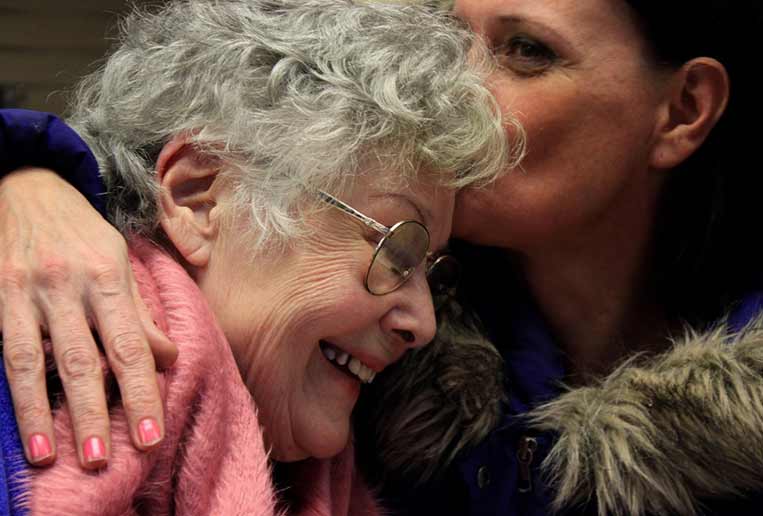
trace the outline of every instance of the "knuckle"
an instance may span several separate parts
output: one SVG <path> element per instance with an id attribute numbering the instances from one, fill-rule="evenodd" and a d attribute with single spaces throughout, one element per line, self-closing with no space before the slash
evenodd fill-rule
<path id="1" fill-rule="evenodd" d="M 55 289 L 63 285 L 68 285 L 72 279 L 72 270 L 70 265 L 64 260 L 55 255 L 43 257 L 38 269 L 34 273 L 35 281 L 44 287 Z"/>
<path id="2" fill-rule="evenodd" d="M 137 332 L 133 331 L 128 331 L 117 334 L 107 341 L 107 345 L 111 351 L 113 359 L 113 367 L 123 370 L 130 369 L 148 368 L 151 363 L 151 358 L 150 349 Z"/>
<path id="3" fill-rule="evenodd" d="M 65 379 L 80 380 L 95 377 L 99 372 L 98 359 L 96 355 L 85 348 L 80 346 L 73 346 L 62 352 L 59 365 L 63 374 Z"/>
<path id="4" fill-rule="evenodd" d="M 119 293 L 123 291 L 124 278 L 123 267 L 116 261 L 109 258 L 102 257 L 91 263 L 88 272 L 88 276 L 90 280 L 100 293 L 106 295 Z"/>
<path id="5" fill-rule="evenodd" d="M 100 432 L 107 424 L 107 416 L 105 411 L 99 410 L 95 405 L 81 403 L 74 407 L 70 407 L 75 424 L 80 430 L 88 434 Z"/>
<path id="6" fill-rule="evenodd" d="M 28 271 L 21 266 L 14 264 L 5 264 L 0 270 L 0 283 L 4 290 L 21 291 L 25 290 L 27 288 L 29 281 Z"/>
<path id="7" fill-rule="evenodd" d="M 28 425 L 32 424 L 39 425 L 50 416 L 49 408 L 38 400 L 34 399 L 24 399 L 22 400 L 17 400 L 14 405 L 16 414 L 22 425 Z"/>
<path id="8" fill-rule="evenodd" d="M 15 341 L 11 347 L 7 345 L 3 351 L 3 355 L 8 372 L 12 376 L 19 376 L 24 377 L 33 373 L 37 373 L 42 371 L 44 366 L 44 358 L 42 350 L 33 342 L 29 340 Z"/>
<path id="9" fill-rule="evenodd" d="M 158 403 L 159 403 L 158 394 L 152 386 L 146 382 L 135 382 L 123 391 L 123 404 L 127 413 L 146 412 Z"/>

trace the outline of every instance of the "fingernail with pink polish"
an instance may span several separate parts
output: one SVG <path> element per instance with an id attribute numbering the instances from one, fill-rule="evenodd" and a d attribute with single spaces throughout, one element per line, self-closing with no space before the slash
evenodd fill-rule
<path id="1" fill-rule="evenodd" d="M 141 443 L 145 446 L 150 446 L 157 443 L 161 440 L 161 432 L 158 424 L 154 418 L 149 417 L 140 421 L 138 428 L 138 432 Z"/>
<path id="2" fill-rule="evenodd" d="M 38 462 L 52 456 L 52 448 L 49 440 L 47 436 L 41 433 L 37 433 L 30 436 L 28 444 L 30 454 L 32 462 Z"/>
<path id="3" fill-rule="evenodd" d="M 104 442 L 100 437 L 94 436 L 86 440 L 83 447 L 83 453 L 86 462 L 91 463 L 105 460 L 106 456 L 106 451 Z"/>

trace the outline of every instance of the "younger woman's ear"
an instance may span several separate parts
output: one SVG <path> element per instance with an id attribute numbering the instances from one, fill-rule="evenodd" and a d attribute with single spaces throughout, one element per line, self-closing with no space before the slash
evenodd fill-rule
<path id="1" fill-rule="evenodd" d="M 156 170 L 160 188 L 160 223 L 167 236 L 181 256 L 193 267 L 202 268 L 208 264 L 215 241 L 218 235 L 219 215 L 218 197 L 219 189 L 214 186 L 220 170 L 219 161 L 203 154 L 192 144 L 188 135 L 179 135 L 170 140 L 163 148 L 157 161 Z"/>
<path id="2" fill-rule="evenodd" d="M 701 57 L 690 60 L 674 73 L 669 86 L 669 91 L 656 128 L 656 139 L 652 149 L 650 164 L 656 169 L 670 169 L 680 164 L 696 151 L 703 143 L 724 112 L 728 102 L 730 88 L 728 75 L 724 66 L 718 61 L 711 58 Z"/>

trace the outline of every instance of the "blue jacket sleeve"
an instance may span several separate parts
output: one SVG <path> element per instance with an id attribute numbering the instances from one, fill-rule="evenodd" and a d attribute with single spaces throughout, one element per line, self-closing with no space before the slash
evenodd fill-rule
<path id="1" fill-rule="evenodd" d="M 53 114 L 17 109 L 0 109 L 0 177 L 18 168 L 25 166 L 37 166 L 51 169 L 67 180 L 81 192 L 101 214 L 105 216 L 105 187 L 100 177 L 97 161 L 86 144 L 75 131 Z"/>

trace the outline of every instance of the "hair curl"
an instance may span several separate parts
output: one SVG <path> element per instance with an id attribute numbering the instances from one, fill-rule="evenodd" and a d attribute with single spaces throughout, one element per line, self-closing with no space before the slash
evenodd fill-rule
<path id="1" fill-rule="evenodd" d="M 456 188 L 488 182 L 519 159 L 523 151 L 520 127 L 512 120 L 502 122 L 496 104 L 482 83 L 491 66 L 487 53 L 466 28 L 445 12 L 417 6 L 359 5 L 347 0 L 189 0 L 173 2 L 158 11 L 136 10 L 122 22 L 118 46 L 100 69 L 82 81 L 72 107 L 71 121 L 96 153 L 109 194 L 108 203 L 111 220 L 122 230 L 154 236 L 157 232 L 157 188 L 154 164 L 163 145 L 174 135 L 187 134 L 202 151 L 226 164 L 234 189 L 234 209 L 250 215 L 256 247 L 277 236 L 282 243 L 298 234 L 315 189 L 342 190 L 358 175 L 373 169 L 411 179 L 421 170 L 432 171 L 440 184 Z M 502 124 L 514 124 L 517 144 L 510 150 Z"/>

